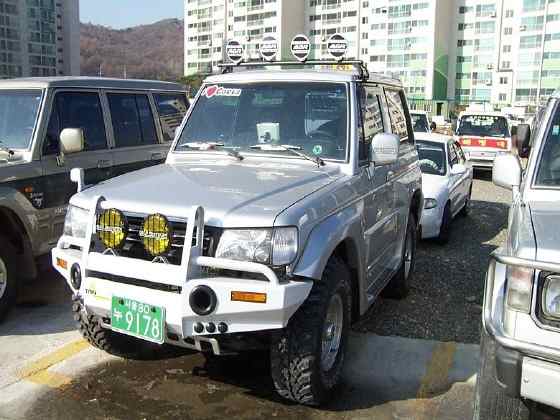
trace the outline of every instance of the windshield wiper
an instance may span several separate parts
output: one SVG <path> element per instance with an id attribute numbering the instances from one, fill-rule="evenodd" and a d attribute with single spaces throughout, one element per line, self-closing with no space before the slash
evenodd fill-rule
<path id="1" fill-rule="evenodd" d="M 11 156 L 12 156 L 16 153 L 14 151 L 9 148 L 5 146 L 2 145 L 4 144 L 0 139 L 0 151 L 4 151 L 6 152 Z"/>
<path id="2" fill-rule="evenodd" d="M 300 146 L 288 145 L 259 144 L 250 147 L 250 149 L 256 149 L 264 151 L 287 151 L 292 153 L 307 160 L 314 162 L 318 167 L 325 166 L 324 160 L 317 156 L 309 156 L 308 154 L 301 152 L 302 148 Z"/>
<path id="3" fill-rule="evenodd" d="M 187 148 L 199 150 L 201 151 L 218 150 L 217 148 L 222 148 L 225 146 L 224 143 L 216 142 L 188 142 L 190 143 L 185 143 L 178 146 L 178 147 L 183 148 Z M 227 155 L 235 158 L 241 162 L 244 158 L 239 152 L 232 150 L 224 149 Z"/>

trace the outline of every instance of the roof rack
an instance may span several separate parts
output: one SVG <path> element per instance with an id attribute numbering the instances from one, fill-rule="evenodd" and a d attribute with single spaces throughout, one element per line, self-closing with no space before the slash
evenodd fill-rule
<path id="1" fill-rule="evenodd" d="M 277 61 L 263 62 L 259 61 L 235 63 L 221 63 L 217 66 L 222 69 L 222 74 L 233 72 L 233 69 L 237 67 L 254 68 L 259 68 L 273 66 L 295 66 L 318 65 L 322 66 L 335 65 L 352 65 L 358 72 L 358 76 L 360 80 L 365 81 L 369 79 L 369 72 L 364 62 L 360 60 L 308 60 L 303 62 L 297 61 Z"/>

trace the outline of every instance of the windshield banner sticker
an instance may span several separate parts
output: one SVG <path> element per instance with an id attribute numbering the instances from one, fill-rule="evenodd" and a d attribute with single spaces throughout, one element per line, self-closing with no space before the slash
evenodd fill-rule
<path id="1" fill-rule="evenodd" d="M 234 88 L 228 88 L 221 86 L 215 85 L 206 87 L 202 95 L 209 99 L 215 96 L 237 97 L 241 96 L 242 90 Z"/>

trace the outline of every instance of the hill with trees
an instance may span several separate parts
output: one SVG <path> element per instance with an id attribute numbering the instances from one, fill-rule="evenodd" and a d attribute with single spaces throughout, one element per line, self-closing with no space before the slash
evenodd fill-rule
<path id="1" fill-rule="evenodd" d="M 120 30 L 88 23 L 81 23 L 81 74 L 87 76 L 121 77 L 177 81 L 183 76 L 184 50 L 184 30 L 183 21 L 178 19 L 168 19 L 151 24 L 138 26 Z"/>

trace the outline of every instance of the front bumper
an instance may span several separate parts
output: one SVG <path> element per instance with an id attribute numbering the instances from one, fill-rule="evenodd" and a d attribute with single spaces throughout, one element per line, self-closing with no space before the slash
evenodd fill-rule
<path id="1" fill-rule="evenodd" d="M 437 237 L 439 235 L 442 221 L 442 216 L 443 212 L 439 205 L 437 207 L 430 209 L 423 209 L 420 224 L 421 225 L 422 239 L 425 239 Z"/>
<path id="2" fill-rule="evenodd" d="M 85 311 L 100 318 L 106 328 L 110 328 L 112 296 L 130 299 L 163 308 L 165 312 L 165 327 L 164 342 L 200 350 L 200 341 L 207 341 L 222 335 L 219 331 L 212 332 L 204 331 L 197 333 L 194 327 L 197 322 L 203 325 L 225 323 L 227 327 L 227 334 L 252 332 L 284 328 L 291 317 L 308 296 L 312 286 L 312 281 L 280 281 L 273 270 L 266 265 L 199 256 L 203 253 L 195 244 L 191 248 L 185 244 L 182 265 L 166 264 L 116 256 L 111 253 L 89 252 L 87 241 L 76 243 L 76 238 L 62 237 L 52 252 L 52 264 L 66 280 L 76 296 L 81 300 Z M 202 285 L 212 288 L 218 301 L 213 312 L 204 316 L 197 315 L 190 306 L 189 299 L 192 289 Z M 233 291 L 260 293 L 266 294 L 266 301 L 262 303 L 232 301 Z M 189 222 L 186 237 L 192 237 L 192 231 L 202 235 L 203 229 L 203 213 L 200 207 L 187 220 L 197 220 L 197 231 Z M 204 268 L 223 270 L 245 274 L 243 278 L 205 274 Z M 79 265 L 82 276 L 81 286 L 77 289 L 72 285 L 71 272 L 74 265 Z M 214 339 L 211 343 L 215 354 L 220 351 Z M 91 226 L 88 233 L 86 237 L 91 237 Z M 76 249 L 80 245 L 84 250 Z"/>
<path id="3" fill-rule="evenodd" d="M 496 360 L 497 378 L 510 396 L 526 398 L 555 408 L 560 409 L 560 399 L 557 394 L 560 387 L 560 349 L 558 348 L 514 338 L 503 329 L 504 310 L 505 282 L 496 284 L 497 266 L 520 266 L 545 271 L 560 272 L 560 264 L 547 263 L 496 254 L 492 255 L 487 275 L 483 311 L 483 326 L 486 332 L 497 343 Z M 555 339 L 559 333 L 548 331 L 546 334 L 554 334 Z M 531 328 L 539 329 L 538 325 L 534 324 Z M 540 334 L 545 338 L 545 333 Z"/>

